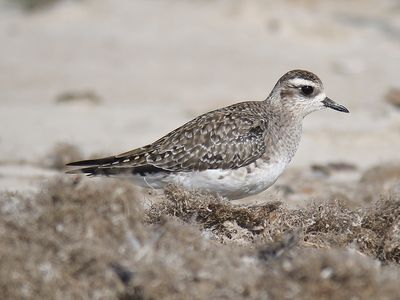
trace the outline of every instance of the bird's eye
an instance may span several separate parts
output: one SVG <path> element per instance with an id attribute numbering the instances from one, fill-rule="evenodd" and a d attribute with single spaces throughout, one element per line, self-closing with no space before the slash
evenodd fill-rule
<path id="1" fill-rule="evenodd" d="M 312 94 L 314 90 L 315 89 L 311 86 L 303 86 L 302 85 L 301 90 L 304 95 L 308 95 L 307 96 Z"/>

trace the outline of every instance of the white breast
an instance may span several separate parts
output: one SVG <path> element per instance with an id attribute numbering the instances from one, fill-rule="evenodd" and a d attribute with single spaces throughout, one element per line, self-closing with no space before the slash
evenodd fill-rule
<path id="1" fill-rule="evenodd" d="M 189 189 L 198 189 L 221 195 L 233 200 L 260 193 L 272 185 L 283 171 L 287 165 L 286 161 L 272 163 L 259 160 L 256 165 L 255 163 L 248 166 L 232 170 L 224 170 L 218 169 L 193 172 L 183 172 L 172 174 L 157 175 L 142 177 L 142 185 L 146 185 L 155 188 L 161 188 L 169 183 L 173 183 L 181 185 Z"/>

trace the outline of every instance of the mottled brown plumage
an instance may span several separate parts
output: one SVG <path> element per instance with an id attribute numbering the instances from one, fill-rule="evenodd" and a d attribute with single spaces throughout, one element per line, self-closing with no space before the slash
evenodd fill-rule
<path id="1" fill-rule="evenodd" d="M 266 113 L 261 102 L 242 102 L 204 114 L 178 128 L 151 144 L 128 152 L 101 160 L 93 160 L 76 162 L 68 165 L 97 165 L 106 173 L 107 169 L 124 168 L 141 167 L 141 173 L 148 165 L 149 171 L 158 169 L 166 171 L 200 171 L 208 169 L 233 169 L 248 165 L 260 157 L 265 151 L 265 136 L 268 122 Z"/>

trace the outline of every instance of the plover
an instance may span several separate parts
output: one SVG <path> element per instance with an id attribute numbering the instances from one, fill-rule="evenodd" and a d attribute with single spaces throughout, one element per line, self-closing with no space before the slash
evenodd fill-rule
<path id="1" fill-rule="evenodd" d="M 68 171 L 68 173 L 82 173 L 93 176 L 101 175 L 130 177 L 138 184 L 145 187 L 162 188 L 171 182 L 189 189 L 197 189 L 221 195 L 229 199 L 238 199 L 259 193 L 270 187 L 284 170 L 296 152 L 301 138 L 303 118 L 310 113 L 327 107 L 339 111 L 348 113 L 347 108 L 336 103 L 325 95 L 322 82 L 314 73 L 302 70 L 294 70 L 282 75 L 265 101 L 242 102 L 209 112 L 199 116 L 150 144 L 118 155 L 103 158 L 73 162 L 68 166 L 79 166 L 83 168 Z"/>

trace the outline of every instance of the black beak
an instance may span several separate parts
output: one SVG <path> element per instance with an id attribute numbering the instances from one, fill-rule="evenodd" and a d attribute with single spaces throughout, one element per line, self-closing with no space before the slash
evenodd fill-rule
<path id="1" fill-rule="evenodd" d="M 335 110 L 347 113 L 349 113 L 349 110 L 345 107 L 337 103 L 330 99 L 331 98 L 326 97 L 322 102 L 326 108 L 327 107 L 328 107 Z"/>

